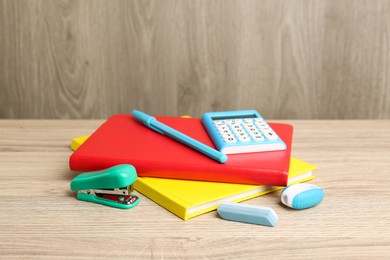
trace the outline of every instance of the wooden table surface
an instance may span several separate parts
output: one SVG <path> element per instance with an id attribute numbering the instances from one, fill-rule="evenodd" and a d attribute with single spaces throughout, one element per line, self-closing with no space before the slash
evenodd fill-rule
<path id="1" fill-rule="evenodd" d="M 92 133 L 103 121 L 99 120 L 0 120 L 0 259 L 19 258 L 83 258 L 189 259 L 258 259 L 262 258 L 301 259 L 329 258 L 356 259 L 390 258 L 390 121 L 278 121 L 294 125 L 295 129 L 292 155 L 317 166 L 316 179 L 310 182 L 325 188 L 325 199 L 314 208 L 298 211 L 286 209 L 279 202 L 280 191 L 246 201 L 245 203 L 272 207 L 280 218 L 276 227 L 268 227 L 221 220 L 215 211 L 184 221 L 140 194 L 141 203 L 132 210 L 121 210 L 78 200 L 68 186 L 75 174 L 68 169 L 68 159 L 71 154 L 69 147 L 72 138 Z"/>

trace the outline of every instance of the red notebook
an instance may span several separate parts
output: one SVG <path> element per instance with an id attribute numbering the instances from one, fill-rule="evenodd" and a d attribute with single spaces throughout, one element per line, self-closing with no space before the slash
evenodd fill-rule
<path id="1" fill-rule="evenodd" d="M 90 171 L 101 170 L 116 165 L 125 163 L 132 164 L 136 169 L 139 176 L 210 181 L 220 182 L 282 186 L 287 185 L 293 130 L 292 125 L 270 123 L 271 126 L 287 146 L 287 151 L 276 151 L 228 155 L 228 160 L 224 165 L 170 138 L 153 131 L 135 120 L 131 115 L 121 115 L 113 115 L 95 131 L 70 157 L 70 169 L 76 171 Z M 157 120 L 207 145 L 214 147 L 212 142 L 202 124 L 200 118 L 188 118 L 156 116 Z"/>

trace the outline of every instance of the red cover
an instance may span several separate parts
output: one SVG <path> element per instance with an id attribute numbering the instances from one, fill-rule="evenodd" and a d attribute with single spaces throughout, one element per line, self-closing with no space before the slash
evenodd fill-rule
<path id="1" fill-rule="evenodd" d="M 172 178 L 222 182 L 287 186 L 288 173 L 291 153 L 293 126 L 285 124 L 270 124 L 271 126 L 287 145 L 288 149 L 283 151 L 264 152 L 228 155 L 228 160 L 225 164 L 221 164 L 206 156 L 178 142 L 156 132 L 139 123 L 130 115 L 114 115 L 98 128 L 83 145 L 78 148 L 70 157 L 70 169 L 76 171 L 90 171 L 101 170 L 119 164 L 128 163 L 135 167 L 139 176 Z M 188 118 L 157 116 L 157 120 L 214 148 L 214 146 L 199 118 Z"/>

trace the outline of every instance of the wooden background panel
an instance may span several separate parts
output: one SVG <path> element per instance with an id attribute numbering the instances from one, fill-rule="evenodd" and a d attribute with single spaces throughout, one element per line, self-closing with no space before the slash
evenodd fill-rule
<path id="1" fill-rule="evenodd" d="M 390 118 L 390 2 L 385 0 L 273 1 L 198 1 L 54 0 L 0 0 L 0 118 L 105 118 L 116 113 L 128 113 L 135 108 L 153 114 L 198 116 L 207 111 L 243 109 L 258 109 L 266 118 L 283 119 L 355 119 L 366 118 L 375 119 Z"/>

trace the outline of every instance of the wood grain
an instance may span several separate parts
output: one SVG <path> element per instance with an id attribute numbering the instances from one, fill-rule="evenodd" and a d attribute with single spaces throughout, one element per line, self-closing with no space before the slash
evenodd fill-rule
<path id="1" fill-rule="evenodd" d="M 245 203 L 272 207 L 280 219 L 274 228 L 221 220 L 215 211 L 184 221 L 159 206 L 142 195 L 140 204 L 132 210 L 120 210 L 77 200 L 69 187 L 70 181 L 77 173 L 68 171 L 68 159 L 71 153 L 69 146 L 72 137 L 91 134 L 103 121 L 63 120 L 0 120 L 0 259 L 37 258 L 63 259 L 76 258 L 98 259 L 117 258 L 146 259 L 164 258 L 171 259 L 257 259 L 261 256 L 268 259 L 386 259 L 390 257 L 390 206 L 389 202 L 390 162 L 390 121 L 365 121 L 361 120 L 345 121 L 297 121 L 279 121 L 291 124 L 295 127 L 293 156 L 311 163 L 319 167 L 315 172 L 316 178 L 310 182 L 325 188 L 325 199 L 316 207 L 300 211 L 289 210 L 280 204 L 280 191 L 246 201 Z M 377 132 L 372 134 L 372 128 Z"/>
<path id="2" fill-rule="evenodd" d="M 390 2 L 386 0 L 350 0 L 308 1 L 290 0 L 240 1 L 236 0 L 194 1 L 63 0 L 0 0 L 0 118 L 62 119 L 105 118 L 117 113 L 128 113 L 133 109 L 140 109 L 152 114 L 198 116 L 208 111 L 244 109 L 257 109 L 267 118 L 292 119 L 390 119 L 390 113 Z"/>

